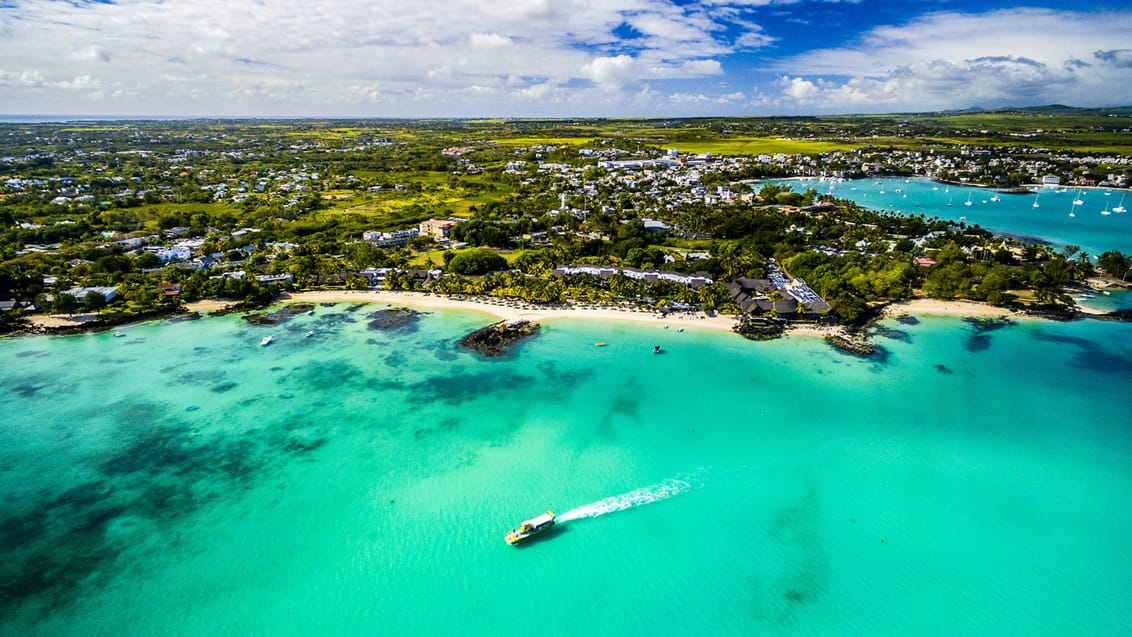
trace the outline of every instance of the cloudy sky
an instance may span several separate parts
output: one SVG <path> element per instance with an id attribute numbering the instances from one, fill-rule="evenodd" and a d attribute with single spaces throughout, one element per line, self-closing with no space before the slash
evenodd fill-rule
<path id="1" fill-rule="evenodd" d="M 71 115 L 464 117 L 665 116 L 857 113 L 1037 105 L 1111 106 L 1132 104 L 1132 5 L 1124 1 L 1049 2 L 869 0 L 0 0 L 0 114 Z"/>

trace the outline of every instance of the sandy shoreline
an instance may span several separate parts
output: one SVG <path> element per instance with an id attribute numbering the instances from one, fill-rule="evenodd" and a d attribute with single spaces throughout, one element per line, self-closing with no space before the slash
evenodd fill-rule
<path id="1" fill-rule="evenodd" d="M 543 322 L 558 319 L 587 319 L 625 321 L 647 324 L 658 327 L 707 329 L 730 332 L 737 321 L 735 316 L 724 315 L 708 316 L 701 312 L 690 313 L 674 312 L 665 316 L 655 313 L 605 306 L 589 306 L 580 304 L 562 308 L 532 306 L 505 299 L 484 298 L 480 299 L 460 299 L 414 292 L 374 291 L 343 291 L 310 291 L 293 293 L 282 302 L 289 303 L 299 302 L 312 303 L 368 303 L 407 306 L 420 309 L 455 310 L 479 312 L 501 320 L 513 321 L 524 320 Z"/>
<path id="2" fill-rule="evenodd" d="M 417 292 L 374 290 L 321 290 L 291 293 L 278 300 L 274 304 L 305 303 L 362 303 L 404 306 L 427 310 L 453 310 L 478 312 L 495 319 L 510 321 L 524 320 L 543 322 L 561 319 L 575 319 L 631 322 L 663 329 L 703 329 L 733 333 L 739 317 L 732 315 L 709 316 L 702 312 L 671 312 L 667 315 L 637 309 L 579 303 L 556 307 L 537 306 L 518 301 L 491 297 L 469 298 L 454 298 Z M 934 299 L 915 299 L 893 303 L 884 308 L 881 318 L 890 319 L 905 315 L 1025 319 L 1026 315 L 1009 309 L 971 301 L 950 301 Z M 822 338 L 833 335 L 847 336 L 848 330 L 843 325 L 824 326 L 807 323 L 789 323 L 786 329 L 786 336 L 818 337 Z M 77 327 L 96 318 L 90 314 L 77 314 L 72 316 L 52 315 L 35 315 L 27 317 L 34 324 L 44 328 Z M 204 314 L 223 310 L 231 304 L 223 300 L 209 299 L 185 304 L 187 310 Z M 1100 313 L 1080 308 L 1084 314 Z"/>
<path id="3" fill-rule="evenodd" d="M 1025 316 L 1010 309 L 977 302 L 965 301 L 951 301 L 935 299 L 912 299 L 914 300 L 895 302 L 886 307 L 883 312 L 884 317 L 891 318 L 906 314 L 917 315 L 929 315 L 986 318 L 1019 318 Z"/>

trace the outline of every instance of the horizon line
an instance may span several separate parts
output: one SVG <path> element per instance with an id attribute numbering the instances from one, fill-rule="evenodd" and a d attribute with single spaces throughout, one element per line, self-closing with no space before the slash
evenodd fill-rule
<path id="1" fill-rule="evenodd" d="M 915 111 L 898 111 L 843 113 L 808 113 L 780 114 L 635 116 L 631 115 L 601 116 L 561 115 L 531 116 L 464 115 L 422 117 L 361 115 L 199 115 L 157 114 L 134 115 L 128 114 L 52 114 L 0 113 L 0 123 L 59 123 L 77 121 L 181 121 L 206 120 L 348 120 L 399 121 L 460 121 L 483 120 L 524 121 L 586 120 L 756 119 L 789 118 L 852 117 L 941 114 L 968 114 L 973 113 L 1052 109 L 1065 109 L 1085 111 L 1110 111 L 1132 109 L 1132 105 L 1095 107 L 1084 107 L 1059 104 L 1036 105 L 987 108 L 977 107 Z"/>

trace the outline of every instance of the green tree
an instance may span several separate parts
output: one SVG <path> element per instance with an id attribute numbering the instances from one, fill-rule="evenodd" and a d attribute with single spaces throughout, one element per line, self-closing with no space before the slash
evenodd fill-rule
<path id="1" fill-rule="evenodd" d="M 491 251 L 479 249 L 472 249 L 458 253 L 448 264 L 448 270 L 456 274 L 471 275 L 481 275 L 493 271 L 507 269 L 507 262 L 503 257 Z"/>
<path id="2" fill-rule="evenodd" d="M 1101 254 L 1098 260 L 1098 265 L 1111 276 L 1115 278 L 1123 278 L 1132 266 L 1132 258 L 1121 253 L 1120 251 L 1113 250 Z"/>
<path id="3" fill-rule="evenodd" d="M 80 302 L 72 295 L 65 293 L 58 293 L 54 295 L 53 308 L 56 313 L 62 313 L 70 315 L 80 308 Z"/>

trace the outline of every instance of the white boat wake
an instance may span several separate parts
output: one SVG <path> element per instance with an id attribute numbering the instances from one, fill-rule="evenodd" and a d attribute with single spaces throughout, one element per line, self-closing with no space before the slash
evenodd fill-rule
<path id="1" fill-rule="evenodd" d="M 558 516 L 556 521 L 563 522 L 586 518 L 592 518 L 648 504 L 665 500 L 702 486 L 696 476 L 670 478 L 657 483 L 575 508 Z"/>

